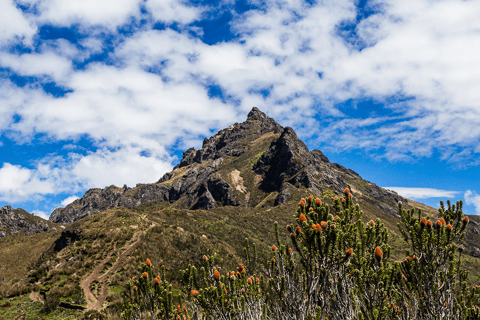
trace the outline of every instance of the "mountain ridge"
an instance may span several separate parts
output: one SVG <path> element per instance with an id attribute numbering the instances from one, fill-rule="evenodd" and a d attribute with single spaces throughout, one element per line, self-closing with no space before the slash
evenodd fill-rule
<path id="1" fill-rule="evenodd" d="M 84 196 L 63 208 L 58 208 L 53 211 L 49 220 L 58 223 L 71 223 L 85 217 L 110 208 L 122 206 L 134 208 L 143 203 L 154 201 L 163 202 L 176 208 L 191 209 L 210 209 L 222 206 L 278 206 L 288 201 L 299 188 L 306 188 L 313 194 L 321 194 L 327 190 L 335 194 L 341 194 L 345 186 L 358 191 L 358 195 L 364 194 L 379 201 L 381 209 L 395 216 L 397 201 L 408 202 L 408 200 L 391 191 L 388 191 L 362 179 L 357 173 L 338 164 L 331 163 L 323 153 L 317 149 L 310 151 L 304 142 L 299 139 L 292 128 L 279 125 L 276 121 L 255 107 L 247 115 L 246 121 L 234 124 L 221 130 L 210 138 L 205 138 L 201 149 L 190 148 L 184 152 L 181 160 L 170 172 L 166 173 L 156 183 L 138 184 L 135 188 L 110 186 L 103 189 L 97 188 L 88 190 Z"/>

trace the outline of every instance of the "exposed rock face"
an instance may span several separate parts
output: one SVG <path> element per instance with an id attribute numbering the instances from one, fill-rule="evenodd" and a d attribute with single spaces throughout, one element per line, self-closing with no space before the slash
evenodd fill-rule
<path id="1" fill-rule="evenodd" d="M 10 206 L 5 206 L 0 209 L 0 239 L 8 235 L 19 233 L 29 235 L 41 232 L 47 232 L 52 230 L 48 224 L 49 223 L 40 217 L 36 217 L 21 209 L 14 209 Z"/>
<path id="2" fill-rule="evenodd" d="M 337 164 L 329 162 L 328 158 L 319 150 L 309 151 L 306 145 L 297 136 L 293 129 L 288 127 L 284 128 L 255 107 L 250 112 L 245 122 L 235 124 L 204 140 L 202 148 L 198 150 L 191 148 L 184 152 L 182 159 L 172 172 L 167 173 L 154 184 L 139 184 L 134 188 L 110 186 L 104 189 L 91 189 L 82 198 L 75 201 L 64 208 L 58 208 L 50 215 L 50 220 L 59 223 L 71 223 L 82 218 L 109 208 L 120 206 L 135 207 L 143 203 L 152 201 L 167 202 L 178 208 L 199 209 L 210 209 L 220 206 L 254 206 L 259 203 L 252 203 L 250 196 L 254 188 L 274 198 L 275 205 L 281 205 L 290 199 L 293 188 L 308 188 L 312 194 L 321 194 L 326 188 L 337 194 L 343 194 L 344 188 L 357 181 L 365 182 L 368 189 L 368 195 L 384 203 L 382 210 L 389 211 L 391 205 L 396 206 L 397 201 L 407 201 L 394 193 L 389 192 L 363 180 L 358 174 Z M 249 189 L 242 183 L 249 176 L 256 176 L 255 184 L 251 183 Z M 237 185 L 241 177 L 242 185 Z"/>

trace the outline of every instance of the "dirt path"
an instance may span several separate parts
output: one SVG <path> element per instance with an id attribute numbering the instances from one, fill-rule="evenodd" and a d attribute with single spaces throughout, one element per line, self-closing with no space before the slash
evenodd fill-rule
<path id="1" fill-rule="evenodd" d="M 113 251 L 108 254 L 106 258 L 101 261 L 95 268 L 91 274 L 81 282 L 81 287 L 87 301 L 87 310 L 93 309 L 99 311 L 106 298 L 108 295 L 108 286 L 106 283 L 107 279 L 121 267 L 125 263 L 136 246 L 140 241 L 144 233 L 145 232 L 139 231 L 135 233 L 130 241 L 131 243 L 122 247 L 123 251 L 116 260 L 114 264 L 103 274 L 101 274 L 104 268 L 105 264 L 109 261 L 113 254 L 119 252 L 115 244 Z M 95 294 L 91 291 L 90 286 L 95 280 L 97 283 L 97 288 L 100 287 L 101 292 Z"/>

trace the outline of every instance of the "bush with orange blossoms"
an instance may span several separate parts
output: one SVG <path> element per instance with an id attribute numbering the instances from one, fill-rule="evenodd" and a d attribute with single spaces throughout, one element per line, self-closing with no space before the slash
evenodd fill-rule
<path id="1" fill-rule="evenodd" d="M 407 257 L 399 262 L 391 261 L 387 230 L 379 219 L 365 223 L 359 205 L 354 205 L 350 197 L 344 197 L 345 203 L 335 199 L 332 206 L 316 201 L 310 210 L 313 198 L 308 197 L 308 208 L 304 199 L 298 204 L 297 220 L 286 228 L 290 234 L 288 247 L 280 238 L 278 223 L 273 224 L 276 242 L 270 249 L 272 256 L 264 268 L 256 269 L 256 248 L 253 255 L 247 240 L 245 246 L 245 264 L 240 264 L 236 271 L 222 271 L 209 256 L 203 259 L 205 264 L 197 275 L 196 267 L 192 266 L 180 271 L 180 279 L 185 288 L 186 298 L 190 299 L 187 318 L 212 320 L 245 319 L 292 319 L 373 319 L 478 319 L 480 315 L 479 302 L 480 288 L 468 289 L 464 283 L 466 276 L 460 265 L 460 251 L 456 244 L 460 242 L 468 220 L 461 212 L 461 205 L 444 207 L 442 202 L 440 210 L 439 227 L 434 228 L 429 216 L 423 218 L 420 211 L 414 215 L 412 210 L 404 210 L 399 203 L 401 222 L 399 229 L 409 247 Z M 178 307 L 172 305 L 164 317 L 178 317 Z M 141 278 L 135 284 L 142 291 L 141 284 L 151 278 Z M 166 281 L 152 284 L 158 287 L 166 285 L 164 292 L 168 292 Z M 168 300 L 168 295 L 160 301 Z M 307 220 L 310 227 L 304 224 Z M 141 270 L 150 274 L 149 270 Z"/>

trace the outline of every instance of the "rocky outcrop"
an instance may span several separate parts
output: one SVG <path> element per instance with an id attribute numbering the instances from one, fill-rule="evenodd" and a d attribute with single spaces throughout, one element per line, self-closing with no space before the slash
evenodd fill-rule
<path id="1" fill-rule="evenodd" d="M 40 217 L 36 217 L 33 215 L 21 209 L 14 209 L 10 206 L 5 206 L 0 209 L 0 238 L 13 234 L 21 234 L 28 235 L 35 234 L 41 232 L 47 232 L 55 229 L 50 227 L 48 222 Z"/>
<path id="2" fill-rule="evenodd" d="M 289 127 L 284 128 L 256 108 L 252 108 L 244 123 L 237 123 L 204 140 L 202 148 L 198 150 L 191 148 L 184 152 L 182 159 L 172 172 L 167 173 L 154 184 L 139 184 L 134 188 L 110 186 L 104 189 L 91 189 L 84 196 L 65 207 L 56 209 L 50 216 L 50 220 L 59 223 L 71 223 L 89 215 L 117 206 L 136 207 L 142 203 L 154 201 L 167 202 L 178 208 L 197 209 L 210 209 L 221 206 L 259 205 L 250 201 L 250 194 L 256 192 L 251 188 L 256 188 L 274 201 L 274 205 L 281 205 L 290 199 L 293 188 L 307 188 L 313 194 L 321 194 L 326 188 L 337 194 L 342 194 L 345 187 L 350 187 L 357 182 L 364 182 L 357 173 L 340 165 L 333 163 L 319 150 L 309 151 L 307 146 L 297 136 L 293 129 Z M 392 212 L 389 207 L 404 199 L 373 184 L 365 182 L 369 191 L 364 193 L 384 203 L 382 210 Z M 255 177 L 255 184 L 251 183 L 249 191 L 243 184 L 242 174 Z M 236 179 L 230 178 L 235 171 Z M 237 184 L 241 177 L 242 185 Z"/>
<path id="3" fill-rule="evenodd" d="M 271 118 L 267 116 L 257 108 L 255 106 L 249 113 L 245 122 L 241 123 L 236 123 L 228 128 L 224 129 L 220 131 L 209 139 L 205 138 L 201 149 L 197 150 L 191 148 L 184 152 L 181 162 L 173 169 L 181 168 L 196 163 L 200 164 L 210 160 L 214 160 L 228 156 L 238 157 L 245 152 L 245 147 L 252 141 L 269 132 L 278 133 L 282 132 L 283 128 Z M 165 181 L 163 177 L 160 181 Z"/>

